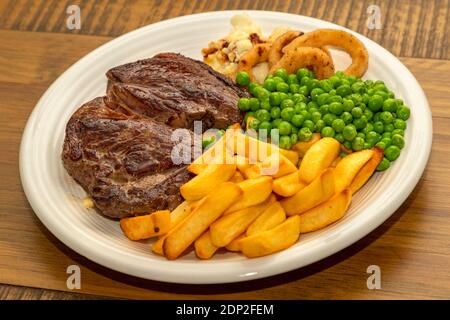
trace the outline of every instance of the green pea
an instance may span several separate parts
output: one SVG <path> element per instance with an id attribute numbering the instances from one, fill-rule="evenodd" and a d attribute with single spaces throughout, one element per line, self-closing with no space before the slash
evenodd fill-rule
<path id="1" fill-rule="evenodd" d="M 248 86 L 250 82 L 250 78 L 247 72 L 243 71 L 242 71 L 238 73 L 236 77 L 236 83 L 241 86 Z"/>
<path id="2" fill-rule="evenodd" d="M 373 95 L 370 99 L 368 104 L 368 108 L 373 112 L 376 112 L 382 108 L 383 104 L 383 99 L 381 96 L 377 95 Z"/>
<path id="3" fill-rule="evenodd" d="M 312 118 L 311 114 L 306 110 L 303 110 L 299 113 L 304 116 L 305 120 L 311 120 Z"/>
<path id="4" fill-rule="evenodd" d="M 314 108 L 318 109 L 319 107 L 315 101 L 310 101 L 309 103 L 308 101 L 307 108 L 308 110 L 312 110 L 310 109 Z"/>
<path id="5" fill-rule="evenodd" d="M 358 130 L 361 130 L 365 128 L 367 124 L 367 119 L 363 114 L 360 118 L 354 119 L 353 123 Z"/>
<path id="6" fill-rule="evenodd" d="M 255 117 L 255 113 L 251 111 L 247 112 L 246 112 L 244 117 L 244 121 L 247 122 L 248 118 L 251 116 Z"/>
<path id="7" fill-rule="evenodd" d="M 387 170 L 390 166 L 390 161 L 388 159 L 384 158 L 383 158 L 381 162 L 379 164 L 376 169 L 378 171 L 383 171 Z"/>
<path id="8" fill-rule="evenodd" d="M 384 132 L 381 137 L 384 138 L 386 138 L 391 139 L 392 135 L 392 133 L 390 132 Z"/>
<path id="9" fill-rule="evenodd" d="M 381 134 L 384 132 L 384 126 L 382 122 L 380 121 L 376 121 L 373 125 L 374 129 L 373 130 L 378 133 Z"/>
<path id="10" fill-rule="evenodd" d="M 282 135 L 289 135 L 291 134 L 292 126 L 289 122 L 285 121 L 281 121 L 278 126 L 279 132 Z"/>
<path id="11" fill-rule="evenodd" d="M 315 100 L 316 100 L 318 96 L 324 93 L 323 89 L 322 89 L 318 87 L 313 89 L 312 89 L 310 93 L 312 99 Z"/>
<path id="12" fill-rule="evenodd" d="M 314 88 L 318 88 L 319 86 L 319 81 L 317 79 L 313 79 L 309 81 L 307 85 L 308 86 L 308 90 L 311 92 Z"/>
<path id="13" fill-rule="evenodd" d="M 338 118 L 337 117 L 335 114 L 329 113 L 327 114 L 325 114 L 322 119 L 323 119 L 325 123 L 327 126 L 331 126 L 333 121 Z"/>
<path id="14" fill-rule="evenodd" d="M 292 133 L 290 137 L 291 139 L 291 145 L 295 145 L 293 144 L 297 143 L 298 139 L 298 137 L 297 133 Z"/>
<path id="15" fill-rule="evenodd" d="M 280 105 L 282 100 L 279 92 L 271 92 L 269 96 L 269 101 L 272 106 L 278 106 Z"/>
<path id="16" fill-rule="evenodd" d="M 319 106 L 325 105 L 326 104 L 328 99 L 330 95 L 327 93 L 323 93 L 318 96 L 317 95 L 316 101 Z"/>
<path id="17" fill-rule="evenodd" d="M 262 122 L 269 121 L 270 121 L 271 117 L 270 112 L 264 109 L 259 109 L 255 114 L 257 119 Z"/>
<path id="18" fill-rule="evenodd" d="M 286 149 L 290 149 L 292 145 L 291 144 L 291 137 L 288 135 L 282 135 L 279 140 L 279 144 L 280 148 Z"/>
<path id="19" fill-rule="evenodd" d="M 288 81 L 288 74 L 286 70 L 287 69 L 281 68 L 280 68 L 276 70 L 273 75 L 276 77 L 280 77 L 281 78 L 285 81 Z"/>
<path id="20" fill-rule="evenodd" d="M 238 102 L 238 106 L 239 110 L 244 111 L 244 112 L 250 110 L 250 99 L 246 98 L 240 98 Z"/>
<path id="21" fill-rule="evenodd" d="M 278 83 L 276 88 L 278 92 L 282 92 L 286 93 L 289 92 L 289 86 L 288 84 L 283 82 L 284 83 Z"/>
<path id="22" fill-rule="evenodd" d="M 307 107 L 308 112 L 312 114 L 315 112 L 319 112 L 319 108 L 317 107 L 312 106 L 308 108 Z"/>
<path id="23" fill-rule="evenodd" d="M 342 158 L 343 158 L 348 155 L 346 152 L 340 152 L 339 156 Z"/>
<path id="24" fill-rule="evenodd" d="M 408 107 L 404 106 L 400 106 L 397 110 L 396 114 L 398 119 L 405 120 L 406 122 L 410 116 L 410 109 Z"/>
<path id="25" fill-rule="evenodd" d="M 343 143 L 345 140 L 342 134 L 343 133 L 338 133 L 334 135 L 334 137 L 338 142 Z"/>
<path id="26" fill-rule="evenodd" d="M 356 107 L 352 109 L 351 113 L 353 118 L 355 119 L 359 118 L 363 116 L 363 112 L 361 108 L 360 107 Z"/>
<path id="27" fill-rule="evenodd" d="M 324 91 L 325 92 L 329 92 L 333 89 L 333 85 L 331 83 L 328 79 L 322 79 L 324 80 L 320 80 L 320 86 Z"/>
<path id="28" fill-rule="evenodd" d="M 382 111 L 380 115 L 380 119 L 384 124 L 388 124 L 393 122 L 394 119 L 392 113 L 388 111 Z"/>
<path id="29" fill-rule="evenodd" d="M 270 111 L 272 107 L 270 104 L 269 100 L 268 99 L 266 100 L 260 101 L 259 106 L 259 108 L 264 109 L 268 111 Z"/>
<path id="30" fill-rule="evenodd" d="M 315 123 L 317 123 L 317 121 L 321 120 L 322 116 L 322 114 L 318 111 L 313 111 L 312 113 L 310 109 L 311 116 L 311 120 Z"/>
<path id="31" fill-rule="evenodd" d="M 364 144 L 363 149 L 371 149 L 373 146 L 373 144 L 369 142 L 365 141 Z"/>
<path id="32" fill-rule="evenodd" d="M 303 128 L 302 128 L 298 131 L 298 135 L 299 141 L 310 141 L 312 137 L 312 133 L 310 129 L 305 127 Z"/>
<path id="33" fill-rule="evenodd" d="M 259 87 L 255 89 L 255 95 L 258 99 L 263 100 L 269 99 L 270 93 L 268 90 L 262 87 Z"/>
<path id="34" fill-rule="evenodd" d="M 305 85 L 302 86 L 301 85 L 298 91 L 298 93 L 304 95 L 304 96 L 308 96 L 309 95 L 309 91 L 307 86 Z"/>
<path id="35" fill-rule="evenodd" d="M 263 87 L 267 90 L 271 92 L 276 91 L 277 82 L 273 79 L 266 79 L 264 82 Z"/>
<path id="36" fill-rule="evenodd" d="M 354 104 L 361 102 L 362 102 L 362 96 L 359 94 L 355 93 L 348 96 L 346 97 L 353 101 Z"/>
<path id="37" fill-rule="evenodd" d="M 384 150 L 385 148 L 386 150 L 386 144 L 382 141 L 380 141 L 376 143 L 375 146 Z"/>
<path id="38" fill-rule="evenodd" d="M 364 93 L 361 97 L 361 101 L 359 101 L 365 105 L 368 105 L 371 98 L 367 93 Z"/>
<path id="39" fill-rule="evenodd" d="M 357 107 L 361 109 L 364 115 L 364 112 L 367 108 L 365 103 L 361 102 L 359 102 L 355 104 L 355 107 Z"/>
<path id="40" fill-rule="evenodd" d="M 371 131 L 366 134 L 366 141 L 374 145 L 381 140 L 381 136 L 377 133 L 375 131 Z"/>
<path id="41" fill-rule="evenodd" d="M 256 130 L 259 128 L 260 120 L 259 120 L 255 118 L 256 119 L 252 119 L 249 124 L 250 128 Z"/>
<path id="42" fill-rule="evenodd" d="M 346 112 L 343 112 L 340 116 L 340 118 L 344 121 L 346 125 L 352 123 L 353 119 L 353 118 L 350 112 L 344 111 Z"/>
<path id="43" fill-rule="evenodd" d="M 342 132 L 344 139 L 348 141 L 352 141 L 356 137 L 357 133 L 356 128 L 352 125 L 349 125 L 345 126 Z"/>
<path id="44" fill-rule="evenodd" d="M 268 121 L 264 121 L 262 122 L 261 122 L 258 129 L 261 130 L 267 130 L 266 133 L 267 135 L 271 130 L 272 128 L 272 124 Z"/>
<path id="45" fill-rule="evenodd" d="M 359 81 L 358 81 L 354 83 L 353 83 L 351 87 L 352 92 L 355 93 L 363 93 L 365 90 L 365 86 L 363 82 Z"/>
<path id="46" fill-rule="evenodd" d="M 398 146 L 392 145 L 386 148 L 384 153 L 386 158 L 390 161 L 394 161 L 399 157 L 400 153 L 400 149 Z"/>
<path id="47" fill-rule="evenodd" d="M 329 113 L 329 105 L 327 104 L 323 104 L 325 105 L 321 105 L 319 108 L 319 113 L 320 111 L 322 115 Z"/>
<path id="48" fill-rule="evenodd" d="M 392 143 L 390 138 L 382 138 L 380 141 L 384 143 L 387 149 Z"/>
<path id="49" fill-rule="evenodd" d="M 341 103 L 343 102 L 343 98 L 341 96 L 337 95 L 331 95 L 329 92 L 330 96 L 327 100 L 327 103 L 330 104 L 334 102 L 338 102 Z"/>
<path id="50" fill-rule="evenodd" d="M 294 110 L 296 114 L 301 114 L 299 113 L 303 110 L 307 110 L 307 107 L 305 103 L 303 102 L 302 102 L 295 104 L 294 109 Z"/>
<path id="51" fill-rule="evenodd" d="M 402 136 L 403 138 L 404 136 L 404 130 L 400 129 L 395 129 L 392 131 L 392 135 L 398 134 Z M 395 128 L 395 123 L 394 126 Z"/>
<path id="52" fill-rule="evenodd" d="M 377 91 L 383 91 L 387 93 L 388 91 L 388 90 L 385 85 L 384 83 L 378 83 L 380 84 L 376 84 L 373 88 L 374 89 Z"/>
<path id="53" fill-rule="evenodd" d="M 291 85 L 292 84 L 297 84 L 297 85 L 299 84 L 299 80 L 297 78 L 295 74 L 290 74 L 289 76 L 288 74 L 287 83 Z"/>
<path id="54" fill-rule="evenodd" d="M 345 124 L 344 120 L 343 120 L 339 118 L 337 119 L 335 119 L 332 123 L 332 127 L 335 131 L 339 133 L 342 132 L 346 124 Z"/>
<path id="55" fill-rule="evenodd" d="M 333 89 L 328 92 L 330 96 L 335 96 L 336 95 L 336 91 L 337 90 Z"/>
<path id="56" fill-rule="evenodd" d="M 351 76 L 347 76 L 346 78 L 349 83 L 349 85 L 352 85 L 353 84 L 358 80 L 356 76 L 350 75 Z"/>
<path id="57" fill-rule="evenodd" d="M 290 99 L 286 99 L 282 101 L 280 107 L 281 105 L 281 109 L 290 108 L 294 108 L 295 104 L 293 100 Z"/>
<path id="58" fill-rule="evenodd" d="M 300 80 L 304 77 L 305 77 L 309 78 L 310 74 L 309 70 L 305 68 L 302 68 L 298 70 L 296 74 L 298 80 Z"/>
<path id="59" fill-rule="evenodd" d="M 355 137 L 352 142 L 352 149 L 355 151 L 359 151 L 363 149 L 364 147 L 365 140 L 361 137 Z"/>
<path id="60" fill-rule="evenodd" d="M 383 111 L 387 111 L 392 113 L 396 112 L 397 108 L 397 102 L 395 99 L 389 98 L 383 102 L 383 106 L 382 109 Z"/>
<path id="61" fill-rule="evenodd" d="M 303 124 L 303 127 L 310 129 L 312 132 L 314 129 L 315 125 L 313 121 L 311 120 L 305 120 Z"/>
<path id="62" fill-rule="evenodd" d="M 249 93 L 252 93 L 250 94 L 254 95 L 254 91 L 257 87 L 261 87 L 260 86 L 258 83 L 252 82 L 248 85 L 248 89 Z"/>
<path id="63" fill-rule="evenodd" d="M 319 120 L 315 123 L 314 130 L 316 132 L 321 132 L 324 127 L 326 126 L 325 122 L 321 119 Z"/>
<path id="64" fill-rule="evenodd" d="M 272 123 L 272 128 L 277 128 L 278 130 L 279 125 L 283 120 L 281 118 L 277 118 L 273 120 Z"/>
<path id="65" fill-rule="evenodd" d="M 405 130 L 407 126 L 406 121 L 401 119 L 395 119 L 393 124 L 394 124 L 395 129 L 398 129 Z"/>
<path id="66" fill-rule="evenodd" d="M 351 112 L 354 107 L 355 107 L 355 102 L 354 104 L 353 100 L 349 99 L 343 99 L 342 106 L 343 104 L 343 110 L 346 112 Z"/>
<path id="67" fill-rule="evenodd" d="M 214 143 L 215 141 L 215 137 L 213 136 L 208 136 L 210 137 L 206 137 L 202 139 L 202 148 L 205 149 L 210 145 Z"/>
<path id="68" fill-rule="evenodd" d="M 299 128 L 301 127 L 305 119 L 303 118 L 305 117 L 299 114 L 295 114 L 292 118 L 291 121 L 291 123 L 295 126 Z"/>
<path id="69" fill-rule="evenodd" d="M 281 102 L 285 100 L 290 98 L 290 97 L 287 93 L 283 92 L 279 92 L 281 101 L 280 103 L 281 105 Z"/>
<path id="70" fill-rule="evenodd" d="M 344 97 L 351 94 L 352 92 L 352 90 L 350 86 L 345 84 L 340 86 L 336 89 L 336 94 L 342 97 Z"/>
<path id="71" fill-rule="evenodd" d="M 381 97 L 383 101 L 389 98 L 389 96 L 387 92 L 379 90 L 377 90 L 374 95 L 377 95 Z"/>
<path id="72" fill-rule="evenodd" d="M 278 107 L 274 107 L 270 109 L 270 115 L 272 119 L 276 119 L 280 118 L 281 114 L 281 109 Z"/>
<path id="73" fill-rule="evenodd" d="M 367 108 L 367 110 L 366 108 L 363 112 L 363 114 L 367 119 L 368 121 L 372 120 L 373 116 L 373 112 Z"/>
<path id="74" fill-rule="evenodd" d="M 286 108 L 281 110 L 281 118 L 286 121 L 291 121 L 292 118 L 295 114 L 294 108 L 290 107 L 288 107 Z"/>
<path id="75" fill-rule="evenodd" d="M 329 78 L 330 83 L 334 86 L 332 87 L 336 88 L 339 87 L 341 84 L 341 79 L 335 75 Z"/>
<path id="76" fill-rule="evenodd" d="M 249 106 L 251 111 L 256 111 L 260 109 L 260 101 L 256 98 L 250 98 L 249 101 Z"/>
<path id="77" fill-rule="evenodd" d="M 300 87 L 299 84 L 295 84 L 293 83 L 289 85 L 289 89 L 291 93 L 296 94 L 298 93 Z"/>
<path id="78" fill-rule="evenodd" d="M 325 126 L 321 131 L 321 136 L 324 137 L 334 137 L 335 133 L 335 132 L 333 128 L 329 126 Z"/>
<path id="79" fill-rule="evenodd" d="M 366 126 L 362 129 L 362 132 L 367 135 L 367 133 L 368 133 L 374 130 L 374 127 L 372 123 L 368 122 Z"/>
<path id="80" fill-rule="evenodd" d="M 352 145 L 351 141 L 344 140 L 346 141 L 343 142 L 343 146 L 347 149 L 350 150 L 352 149 Z"/>
<path id="81" fill-rule="evenodd" d="M 357 134 L 357 138 L 358 137 L 365 139 L 365 134 L 361 132 L 358 132 Z"/>
<path id="82" fill-rule="evenodd" d="M 402 149 L 403 148 L 405 144 L 405 140 L 404 140 L 403 136 L 402 136 L 398 134 L 394 134 L 391 139 L 392 143 L 392 145 L 396 146 L 400 149 Z"/>
<path id="83" fill-rule="evenodd" d="M 342 103 L 338 102 L 333 102 L 329 104 L 329 108 L 330 112 L 336 115 L 340 115 L 344 111 Z"/>
<path id="84" fill-rule="evenodd" d="M 395 128 L 393 124 L 391 123 L 387 124 L 384 124 L 384 131 L 387 132 L 392 132 Z"/>

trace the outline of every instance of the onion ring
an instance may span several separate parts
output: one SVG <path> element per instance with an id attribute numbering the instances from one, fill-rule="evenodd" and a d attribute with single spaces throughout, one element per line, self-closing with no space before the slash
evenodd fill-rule
<path id="1" fill-rule="evenodd" d="M 299 31 L 287 31 L 275 39 L 275 41 L 273 42 L 269 52 L 268 59 L 270 69 L 273 65 L 274 65 L 282 58 L 283 54 L 282 49 L 296 38 L 304 34 L 303 32 Z"/>
<path id="2" fill-rule="evenodd" d="M 280 60 L 274 65 L 272 67 L 269 73 L 272 74 L 279 68 L 284 68 L 289 73 L 295 73 L 300 68 L 305 68 L 312 69 L 318 79 L 324 79 L 334 75 L 334 66 L 333 61 L 329 55 L 325 51 L 320 48 L 306 47 L 299 47 L 292 50 L 288 50 Z"/>
<path id="3" fill-rule="evenodd" d="M 282 50 L 286 55 L 286 53 L 300 47 L 321 47 L 329 45 L 338 47 L 343 49 L 348 53 L 349 53 L 352 59 L 352 64 L 343 72 L 347 75 L 352 75 L 358 77 L 362 77 L 367 70 L 368 66 L 368 60 L 369 56 L 366 48 L 363 43 L 354 36 L 346 31 L 329 29 L 319 29 L 305 34 L 295 39 Z"/>
<path id="4" fill-rule="evenodd" d="M 271 43 L 262 43 L 256 45 L 251 49 L 249 50 L 240 58 L 238 66 L 238 72 L 244 71 L 248 73 L 252 82 L 255 78 L 252 69 L 252 68 L 259 63 L 268 61 L 269 52 L 271 47 Z"/>

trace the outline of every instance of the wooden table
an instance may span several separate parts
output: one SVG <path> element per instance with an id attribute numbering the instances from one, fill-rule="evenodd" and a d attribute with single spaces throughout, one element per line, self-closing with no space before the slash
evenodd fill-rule
<path id="1" fill-rule="evenodd" d="M 204 298 L 223 299 L 289 299 L 308 298 L 345 299 L 411 299 L 450 298 L 450 108 L 450 91 L 448 76 L 450 71 L 449 26 L 450 0 L 422 1 L 381 1 L 377 0 L 353 1 L 252 1 L 248 0 L 232 1 L 159 1 L 129 0 L 106 1 L 44 0 L 28 1 L 1 0 L 0 5 L 0 103 L 2 114 L 0 122 L 0 299 L 86 299 L 100 297 L 167 299 L 199 299 Z M 341 252 L 307 267 L 270 278 L 237 284 L 201 286 L 168 284 L 135 278 L 115 272 L 91 262 L 69 249 L 47 231 L 31 210 L 21 187 L 18 167 L 19 145 L 23 129 L 29 115 L 39 98 L 53 81 L 68 67 L 90 51 L 115 37 L 144 25 L 177 16 L 200 12 L 227 9 L 252 9 L 273 10 L 301 14 L 335 22 L 359 32 L 376 41 L 399 57 L 415 75 L 425 90 L 433 112 L 434 134 L 433 149 L 428 166 L 421 180 L 406 202 L 381 226 L 364 238 Z M 80 290 L 69 291 L 66 286 L 66 267 L 73 264 L 81 265 L 82 285 Z M 71 31 L 66 28 L 66 7 L 77 3 L 81 9 L 81 29 Z M 372 263 L 381 267 L 381 290 L 368 290 L 366 284 L 367 276 L 366 269 Z M 381 11 L 382 30 L 368 30 L 367 25 L 367 7 L 372 4 L 378 5 Z"/>

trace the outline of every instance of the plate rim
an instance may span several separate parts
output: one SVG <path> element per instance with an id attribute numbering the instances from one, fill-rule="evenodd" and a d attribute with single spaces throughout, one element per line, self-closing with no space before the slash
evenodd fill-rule
<path id="1" fill-rule="evenodd" d="M 60 241 L 79 254 L 97 263 L 110 269 L 137 277 L 158 281 L 175 283 L 198 284 L 229 283 L 252 280 L 276 275 L 300 268 L 327 257 L 339 251 L 356 242 L 374 230 L 395 212 L 410 194 L 423 174 L 430 155 L 432 142 L 432 123 L 431 112 L 428 101 L 418 81 L 405 65 L 389 51 L 370 39 L 354 31 L 330 22 L 315 18 L 295 14 L 273 11 L 251 10 L 227 10 L 223 11 L 213 11 L 181 16 L 147 25 L 124 34 L 107 42 L 88 53 L 64 71 L 49 87 L 36 104 L 27 121 L 21 140 L 19 160 L 20 177 L 25 194 L 34 212 L 49 231 L 57 237 Z M 122 261 L 118 263 L 115 259 L 111 259 L 107 254 L 100 252 L 81 242 L 74 241 L 74 237 L 70 236 L 62 231 L 45 213 L 45 209 L 36 197 L 27 180 L 28 165 L 26 152 L 29 147 L 31 128 L 35 123 L 39 107 L 58 85 L 63 81 L 65 76 L 85 60 L 98 54 L 102 50 L 120 43 L 123 38 L 133 36 L 153 28 L 163 28 L 168 25 L 201 16 L 229 16 L 246 12 L 253 18 L 270 18 L 270 16 L 291 16 L 317 23 L 329 25 L 331 27 L 348 31 L 367 41 L 392 58 L 396 60 L 398 66 L 415 82 L 407 84 L 415 87 L 415 94 L 420 96 L 429 115 L 427 121 L 429 129 L 427 133 L 428 138 L 425 142 L 425 154 L 420 155 L 418 170 L 419 174 L 411 174 L 408 185 L 404 188 L 402 193 L 396 196 L 395 201 L 390 202 L 390 208 L 385 208 L 383 212 L 370 219 L 364 221 L 367 225 L 357 225 L 352 227 L 345 236 L 338 239 L 339 242 L 322 248 L 321 254 L 304 260 L 300 263 L 291 262 L 287 265 L 277 269 L 272 266 L 271 271 L 259 270 L 253 274 L 239 274 L 235 272 L 229 272 L 216 276 L 208 274 L 203 278 L 181 278 L 167 272 L 164 276 L 156 276 L 137 268 L 130 269 L 128 265 Z"/>

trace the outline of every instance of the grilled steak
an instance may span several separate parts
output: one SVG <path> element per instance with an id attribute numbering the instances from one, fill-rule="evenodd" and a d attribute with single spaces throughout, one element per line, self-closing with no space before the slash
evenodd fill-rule
<path id="1" fill-rule="evenodd" d="M 128 64 L 111 69 L 107 74 L 109 80 L 107 96 L 97 98 L 82 105 L 72 116 L 67 125 L 62 155 L 63 164 L 67 171 L 86 191 L 93 199 L 97 207 L 104 215 L 114 218 L 120 218 L 147 213 L 163 209 L 173 209 L 183 201 L 178 188 L 192 177 L 184 165 L 175 165 L 171 159 L 171 151 L 176 143 L 171 141 L 171 136 L 176 127 L 192 128 L 193 120 L 202 120 L 204 129 L 213 128 L 224 128 L 230 124 L 243 121 L 237 107 L 237 101 L 240 96 L 247 96 L 247 93 L 203 63 L 175 54 L 168 53 L 158 55 L 153 58 Z"/>
<path id="2" fill-rule="evenodd" d="M 135 112 L 149 117 L 174 127 L 192 128 L 195 120 L 203 120 L 203 129 L 213 128 L 224 129 L 231 123 L 241 122 L 242 118 L 236 103 L 239 97 L 247 97 L 248 93 L 236 85 L 229 79 L 215 71 L 210 67 L 202 62 L 191 59 L 175 53 L 161 53 L 152 58 L 138 61 L 113 68 L 106 73 L 109 80 L 108 89 L 108 96 L 112 99 L 118 101 L 127 106 Z"/>

